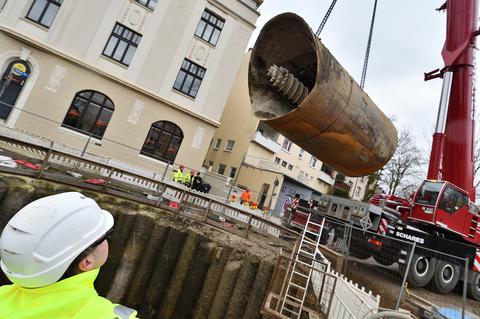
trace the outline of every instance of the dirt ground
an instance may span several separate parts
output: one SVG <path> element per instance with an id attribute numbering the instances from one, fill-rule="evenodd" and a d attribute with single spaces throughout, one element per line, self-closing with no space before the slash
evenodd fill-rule
<path id="1" fill-rule="evenodd" d="M 396 269 L 398 266 L 383 267 L 378 264 L 371 258 L 366 260 L 350 260 L 348 264 L 347 273 L 347 277 L 371 290 L 374 295 L 380 295 L 381 299 L 380 307 L 394 308 L 396 304 L 400 290 L 402 279 Z M 462 286 L 461 281 L 457 289 L 448 294 L 440 294 L 425 288 L 407 288 L 404 292 L 400 308 L 406 309 L 410 311 L 418 317 L 419 306 L 428 306 L 424 301 L 440 307 L 451 307 L 461 310 L 462 304 Z M 480 302 L 467 298 L 467 305 L 466 310 L 480 319 Z"/>

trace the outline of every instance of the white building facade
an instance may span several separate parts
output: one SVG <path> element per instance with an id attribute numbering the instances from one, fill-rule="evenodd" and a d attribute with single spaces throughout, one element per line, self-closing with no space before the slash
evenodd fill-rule
<path id="1" fill-rule="evenodd" d="M 19 131 L 79 149 L 88 146 L 88 153 L 115 159 L 151 169 L 173 162 L 196 168 L 200 167 L 216 128 L 220 125 L 220 118 L 234 81 L 249 39 L 259 15 L 260 0 L 75 0 L 2 0 L 0 6 L 0 126 Z"/>

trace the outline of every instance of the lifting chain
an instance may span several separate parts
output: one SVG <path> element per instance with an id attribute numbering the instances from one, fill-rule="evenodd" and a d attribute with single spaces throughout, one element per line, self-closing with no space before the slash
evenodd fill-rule
<path id="1" fill-rule="evenodd" d="M 365 84 L 366 74 L 368 66 L 369 57 L 370 51 L 373 32 L 376 13 L 377 4 L 377 0 L 375 0 L 372 16 L 367 46 L 366 50 L 365 55 L 362 73 L 360 84 L 360 86 L 363 90 Z"/>
<path id="2" fill-rule="evenodd" d="M 322 21 L 318 29 L 317 28 L 316 36 L 319 37 L 321 32 L 323 29 L 337 1 L 338 0 L 333 0 Z"/>
<path id="3" fill-rule="evenodd" d="M 372 39 L 375 20 L 376 15 L 377 3 L 378 0 L 375 0 L 370 27 L 369 35 L 364 60 L 360 84 L 360 87 L 363 89 L 365 85 L 366 73 L 367 73 L 369 57 L 371 46 Z M 317 30 L 316 36 L 319 37 L 328 19 L 336 4 L 337 0 L 333 0 L 328 9 L 320 25 Z"/>

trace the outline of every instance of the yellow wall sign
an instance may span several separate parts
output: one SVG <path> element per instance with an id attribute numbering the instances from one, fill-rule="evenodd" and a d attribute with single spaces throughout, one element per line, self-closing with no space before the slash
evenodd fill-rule
<path id="1" fill-rule="evenodd" d="M 27 72 L 26 74 L 27 69 L 25 65 L 21 63 L 15 63 L 12 67 L 12 72 L 14 75 L 21 76 L 28 76 Z"/>

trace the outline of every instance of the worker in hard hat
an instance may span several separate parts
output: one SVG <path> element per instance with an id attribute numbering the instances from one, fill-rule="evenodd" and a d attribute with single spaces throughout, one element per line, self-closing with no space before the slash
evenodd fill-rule
<path id="1" fill-rule="evenodd" d="M 114 222 L 112 215 L 99 207 L 95 201 L 77 192 L 69 192 L 41 198 L 25 206 L 11 218 L 0 236 L 0 265 L 3 272 L 13 284 L 0 287 L 0 318 L 24 319 L 29 318 L 72 318 L 79 319 L 88 318 L 129 319 L 136 318 L 137 311 L 121 305 L 115 304 L 97 294 L 93 284 L 99 272 L 99 268 L 105 263 L 108 257 L 108 237 L 112 231 Z"/>
<path id="2" fill-rule="evenodd" d="M 173 179 L 174 182 L 180 183 L 184 183 L 184 174 L 183 169 L 184 171 L 184 166 L 182 165 L 180 165 L 178 169 L 174 174 Z"/>
<path id="3" fill-rule="evenodd" d="M 185 173 L 184 178 L 184 183 L 187 187 L 191 188 L 192 187 L 193 179 L 195 175 L 195 170 L 190 170 L 190 172 L 189 173 Z"/>

